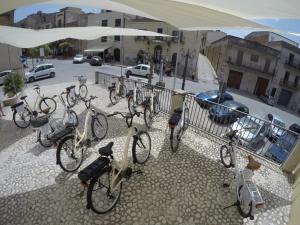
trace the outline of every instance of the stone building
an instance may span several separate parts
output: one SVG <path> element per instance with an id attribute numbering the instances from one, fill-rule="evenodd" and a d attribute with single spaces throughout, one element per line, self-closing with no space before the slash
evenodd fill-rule
<path id="1" fill-rule="evenodd" d="M 277 34 L 270 32 L 253 32 L 246 36 L 246 38 L 255 41 L 257 41 L 276 50 L 280 51 L 279 60 L 276 67 L 276 73 L 273 81 L 269 89 L 268 95 L 269 94 L 274 97 L 277 104 L 287 107 L 292 110 L 300 113 L 300 50 L 297 43 L 289 39 Z"/>
<path id="2" fill-rule="evenodd" d="M 43 13 L 42 11 L 38 11 L 38 12 L 27 16 L 27 17 L 15 23 L 15 26 L 24 28 L 41 29 L 47 29 L 56 27 L 55 24 L 56 13 Z"/>
<path id="3" fill-rule="evenodd" d="M 226 81 L 229 88 L 237 89 L 260 96 L 267 93 L 272 86 L 276 73 L 276 69 L 280 54 L 278 50 L 258 43 L 253 41 L 247 40 L 232 36 L 227 36 L 212 43 L 207 50 L 207 55 L 220 78 Z"/>
<path id="4" fill-rule="evenodd" d="M 7 70 L 14 70 L 22 74 L 23 74 L 23 66 L 20 61 L 19 58 L 20 57 L 22 53 L 21 49 L 16 47 L 5 44 L 0 44 L 0 55 L 1 53 L 0 62 L 0 71 Z M 13 26 L 14 22 L 14 11 L 11 11 L 0 15 L 0 25 L 11 26 Z"/>

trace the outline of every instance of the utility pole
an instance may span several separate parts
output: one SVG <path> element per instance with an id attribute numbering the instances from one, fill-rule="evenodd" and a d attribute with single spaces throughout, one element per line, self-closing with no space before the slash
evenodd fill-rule
<path id="1" fill-rule="evenodd" d="M 183 75 L 182 88 L 180 89 L 184 90 L 185 86 L 186 75 L 188 62 L 189 56 L 189 48 L 188 50 L 185 57 L 185 64 L 183 72 Z"/>

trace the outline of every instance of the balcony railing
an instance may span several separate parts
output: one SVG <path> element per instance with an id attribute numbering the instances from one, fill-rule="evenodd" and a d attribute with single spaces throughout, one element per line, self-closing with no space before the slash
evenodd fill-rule
<path id="1" fill-rule="evenodd" d="M 272 70 L 274 71 L 266 70 L 264 66 L 259 66 L 256 64 L 247 63 L 241 62 L 243 63 L 238 63 L 235 61 L 231 61 L 233 60 L 229 59 L 228 58 L 227 63 L 236 67 L 240 67 L 242 69 L 246 70 L 250 70 L 252 72 L 268 74 L 269 75 L 274 76 L 275 72 L 275 69 Z"/>
<path id="2" fill-rule="evenodd" d="M 282 87 L 288 88 L 292 90 L 296 91 L 300 90 L 300 84 L 295 83 L 295 82 L 288 81 L 283 79 L 281 79 L 280 84 Z"/>
<path id="3" fill-rule="evenodd" d="M 300 70 L 300 61 L 298 65 L 293 62 L 292 62 L 288 60 L 285 62 L 285 66 L 286 65 L 294 69 L 299 70 Z"/>

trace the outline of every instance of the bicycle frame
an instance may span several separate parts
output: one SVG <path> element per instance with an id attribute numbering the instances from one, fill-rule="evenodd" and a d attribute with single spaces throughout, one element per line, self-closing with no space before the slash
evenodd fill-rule
<path id="1" fill-rule="evenodd" d="M 79 132 L 78 128 L 76 128 L 75 139 L 75 152 L 76 150 L 76 149 L 80 144 L 81 143 L 87 139 L 87 134 L 88 126 L 92 111 L 93 110 L 89 108 L 87 113 L 86 116 L 85 121 L 84 130 L 81 134 L 80 131 Z M 79 136 L 79 140 L 77 142 L 77 140 Z"/>
<path id="2" fill-rule="evenodd" d="M 32 113 L 35 111 L 37 111 L 37 103 L 39 102 L 38 100 L 42 99 L 44 96 L 40 94 L 40 91 L 36 90 L 37 94 L 34 104 L 33 108 L 31 108 L 31 107 L 25 98 L 24 101 L 26 103 L 28 110 Z"/>

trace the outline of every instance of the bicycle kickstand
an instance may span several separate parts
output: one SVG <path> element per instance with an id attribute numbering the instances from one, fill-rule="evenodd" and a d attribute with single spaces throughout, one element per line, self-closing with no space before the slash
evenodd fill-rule
<path id="1" fill-rule="evenodd" d="M 223 210 L 227 209 L 228 208 L 235 206 L 238 206 L 238 201 L 237 201 L 231 205 L 224 207 Z"/>
<path id="2" fill-rule="evenodd" d="M 133 173 L 137 173 L 135 174 L 142 175 L 143 173 L 143 171 L 139 169 L 137 170 L 131 172 Z"/>

